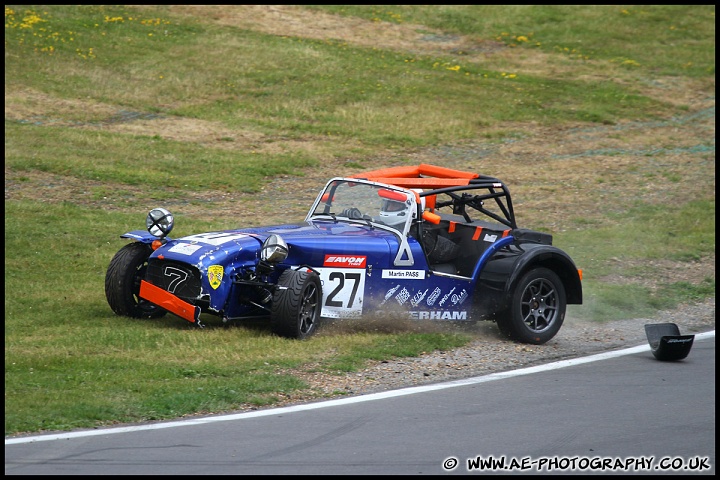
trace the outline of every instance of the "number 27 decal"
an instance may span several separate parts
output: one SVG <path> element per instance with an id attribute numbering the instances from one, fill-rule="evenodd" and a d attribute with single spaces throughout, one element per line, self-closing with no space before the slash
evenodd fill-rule
<path id="1" fill-rule="evenodd" d="M 340 272 L 331 272 L 328 279 L 332 282 L 337 280 L 338 284 L 337 287 L 328 295 L 325 301 L 325 305 L 335 307 L 344 307 L 342 300 L 335 300 L 335 297 L 345 288 L 345 279 L 352 281 L 352 289 L 346 308 L 352 308 L 358 288 L 358 284 L 360 283 L 361 274 L 356 272 L 344 274 Z"/>
<path id="2" fill-rule="evenodd" d="M 362 307 L 364 294 L 365 280 L 365 274 L 364 270 L 352 269 L 334 269 L 318 268 L 322 282 L 323 288 L 323 296 L 322 315 L 329 317 L 341 317 L 356 316 L 362 313 Z"/>

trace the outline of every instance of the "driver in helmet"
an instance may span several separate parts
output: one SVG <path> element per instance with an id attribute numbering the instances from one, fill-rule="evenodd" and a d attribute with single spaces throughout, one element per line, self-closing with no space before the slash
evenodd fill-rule
<path id="1" fill-rule="evenodd" d="M 398 230 L 402 230 L 407 217 L 407 208 L 404 202 L 388 199 L 383 199 L 381 205 L 379 217 L 379 221 Z"/>

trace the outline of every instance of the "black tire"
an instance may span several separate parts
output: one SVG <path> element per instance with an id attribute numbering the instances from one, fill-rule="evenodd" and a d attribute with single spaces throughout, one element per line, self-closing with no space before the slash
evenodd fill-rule
<path id="1" fill-rule="evenodd" d="M 506 312 L 497 318 L 497 324 L 502 333 L 515 341 L 531 344 L 544 344 L 555 336 L 561 327 L 565 317 L 566 309 L 566 295 L 564 286 L 557 274 L 546 268 L 536 268 L 523 275 L 511 295 L 510 304 Z"/>
<path id="2" fill-rule="evenodd" d="M 110 262 L 105 279 L 105 292 L 108 303 L 113 311 L 118 315 L 136 318 L 158 318 L 164 316 L 167 311 L 139 297 L 140 280 L 145 278 L 147 267 L 147 261 L 152 251 L 149 245 L 137 242 L 133 242 L 125 246 L 118 251 Z"/>
<path id="3" fill-rule="evenodd" d="M 297 339 L 304 339 L 315 333 L 320 317 L 322 295 L 320 279 L 316 273 L 289 269 L 282 273 L 278 281 L 278 289 L 274 292 L 271 313 L 271 329 L 274 334 L 285 337 Z"/>

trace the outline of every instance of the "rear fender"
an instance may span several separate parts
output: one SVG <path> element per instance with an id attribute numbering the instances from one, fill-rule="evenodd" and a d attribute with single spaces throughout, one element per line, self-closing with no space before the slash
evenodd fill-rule
<path id="1" fill-rule="evenodd" d="M 505 297 L 509 298 L 510 294 L 521 277 L 532 268 L 545 267 L 555 272 L 561 279 L 566 292 L 567 304 L 582 304 L 582 287 L 580 275 L 574 262 L 565 252 L 555 247 L 546 245 L 529 247 L 528 245 L 523 245 L 524 253 L 517 257 L 508 276 L 504 289 Z"/>
<path id="2" fill-rule="evenodd" d="M 486 294 L 479 297 L 478 301 L 491 303 L 490 309 L 496 311 L 502 311 L 509 305 L 511 294 L 522 276 L 531 269 L 539 267 L 545 267 L 555 272 L 561 279 L 566 292 L 567 304 L 582 304 L 582 287 L 579 273 L 574 263 L 566 253 L 556 247 L 547 245 L 523 244 L 522 251 L 518 251 L 517 247 L 511 247 L 512 252 L 501 251 L 489 258 L 486 264 L 479 274 L 478 283 Z"/>

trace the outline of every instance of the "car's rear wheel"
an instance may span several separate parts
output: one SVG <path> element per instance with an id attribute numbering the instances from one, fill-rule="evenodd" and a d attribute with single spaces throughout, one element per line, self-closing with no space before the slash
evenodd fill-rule
<path id="1" fill-rule="evenodd" d="M 320 315 L 322 297 L 320 280 L 317 273 L 290 269 L 282 273 L 278 281 L 278 287 L 274 293 L 271 312 L 271 331 L 277 335 L 290 338 L 303 339 L 313 334 L 316 330 Z"/>
<path id="2" fill-rule="evenodd" d="M 517 284 L 511 295 L 510 305 L 506 311 L 497 318 L 498 327 L 508 337 L 518 342 L 533 344 L 543 344 L 553 338 L 558 332 L 564 320 L 566 309 L 566 295 L 564 287 L 559 277 L 552 271 L 546 268 L 536 268 L 525 273 Z"/>
<path id="3" fill-rule="evenodd" d="M 136 318 L 158 318 L 164 316 L 167 311 L 139 297 L 140 281 L 145 278 L 147 267 L 147 261 L 152 251 L 149 245 L 137 242 L 133 242 L 120 249 L 112 259 L 106 272 L 105 285 L 105 292 L 108 303 L 113 311 L 118 315 Z"/>

